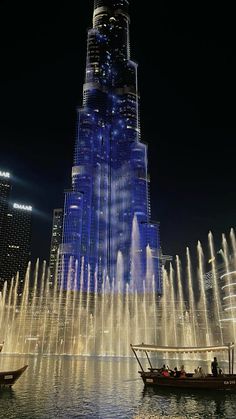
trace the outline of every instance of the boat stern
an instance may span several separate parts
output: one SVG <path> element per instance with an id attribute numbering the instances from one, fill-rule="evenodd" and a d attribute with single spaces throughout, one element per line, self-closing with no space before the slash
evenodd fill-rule
<path id="1" fill-rule="evenodd" d="M 15 383 L 21 376 L 27 368 L 29 366 L 27 365 L 26 365 L 21 368 L 17 370 L 13 371 L 0 372 L 0 388 L 8 388 L 12 387 Z"/>

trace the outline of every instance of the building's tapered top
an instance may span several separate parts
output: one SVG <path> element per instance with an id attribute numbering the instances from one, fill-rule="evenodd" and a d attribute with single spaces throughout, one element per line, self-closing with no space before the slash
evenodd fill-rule
<path id="1" fill-rule="evenodd" d="M 88 59 L 87 66 L 95 63 L 99 63 L 100 69 L 103 74 L 104 82 L 107 86 L 109 79 L 114 79 L 114 72 L 111 71 L 111 60 L 114 66 L 114 62 L 123 62 L 130 59 L 129 32 L 130 17 L 129 16 L 129 0 L 94 0 L 93 28 L 96 32 L 89 33 L 88 50 Z M 120 71 L 120 75 L 125 72 L 124 68 Z M 105 67 L 106 67 L 108 71 L 105 75 Z M 95 76 L 99 73 L 97 68 Z M 118 67 L 114 70 L 117 74 Z M 91 68 L 89 73 L 91 76 Z"/>
<path id="2" fill-rule="evenodd" d="M 94 0 L 94 10 L 101 7 L 107 7 L 114 10 L 115 9 L 121 9 L 125 11 L 126 12 L 128 12 L 129 4 L 129 0 Z"/>

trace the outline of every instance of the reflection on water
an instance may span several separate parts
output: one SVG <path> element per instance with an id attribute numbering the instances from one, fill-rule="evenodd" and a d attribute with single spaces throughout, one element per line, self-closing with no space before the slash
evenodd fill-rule
<path id="1" fill-rule="evenodd" d="M 142 419 L 167 417 L 174 418 L 235 418 L 236 406 L 236 394 L 225 393 L 182 391 L 162 389 L 160 390 L 144 389 L 143 384 L 137 373 L 138 368 L 135 359 L 66 357 L 36 357 L 10 356 L 0 355 L 0 371 L 20 367 L 25 364 L 29 364 L 29 367 L 21 378 L 11 391 L 0 391 L 0 418 L 8 419 L 13 418 L 21 419 L 74 418 L 99 418 L 103 419 L 122 418 Z"/>
<path id="2" fill-rule="evenodd" d="M 214 419 L 223 418 L 235 418 L 236 400 L 236 394 L 226 393 L 215 393 L 214 391 L 204 392 L 200 390 L 196 391 L 188 390 L 172 390 L 162 389 L 156 390 L 152 388 L 148 388 L 143 391 L 143 401 L 137 418 L 141 419 L 146 418 L 151 414 L 155 417 L 167 416 L 168 417 L 189 418 L 216 418 Z"/>

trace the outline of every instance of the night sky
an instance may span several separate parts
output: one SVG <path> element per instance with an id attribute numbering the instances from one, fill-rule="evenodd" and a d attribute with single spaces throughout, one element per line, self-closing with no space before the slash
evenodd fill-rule
<path id="1" fill-rule="evenodd" d="M 156 2 L 157 13 L 152 10 L 152 2 L 131 1 L 131 34 L 132 58 L 139 63 L 139 85 L 141 97 L 141 118 L 142 136 L 149 146 L 149 170 L 151 177 L 152 218 L 160 221 L 163 253 L 183 255 L 187 244 L 194 253 L 198 238 L 206 245 L 208 231 L 212 230 L 216 240 L 216 247 L 220 246 L 221 232 L 229 233 L 230 228 L 235 226 L 236 206 L 235 181 L 235 107 L 236 93 L 235 18 L 233 10 L 223 3 L 219 6 L 189 2 L 185 4 L 164 2 Z M 34 206 L 35 210 L 33 222 L 33 257 L 48 258 L 49 252 L 52 215 L 53 208 L 63 206 L 63 190 L 69 187 L 76 128 L 76 108 L 81 105 L 86 53 L 86 29 L 91 25 L 93 5 L 92 0 L 14 2 L 10 0 L 0 0 L 0 49 L 1 53 L 0 78 L 0 168 L 14 173 L 14 199 Z"/>

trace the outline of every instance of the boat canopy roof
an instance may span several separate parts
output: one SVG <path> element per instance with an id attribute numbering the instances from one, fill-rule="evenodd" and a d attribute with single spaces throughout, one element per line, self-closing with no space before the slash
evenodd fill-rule
<path id="1" fill-rule="evenodd" d="M 227 345 L 199 347 L 176 347 L 162 346 L 150 345 L 142 343 L 143 344 L 137 345 L 132 345 L 131 343 L 131 348 L 135 351 L 153 352 L 157 352 L 161 353 L 165 352 L 174 353 L 190 353 L 209 352 L 221 352 L 228 351 L 234 348 L 234 343 L 230 343 Z"/>

